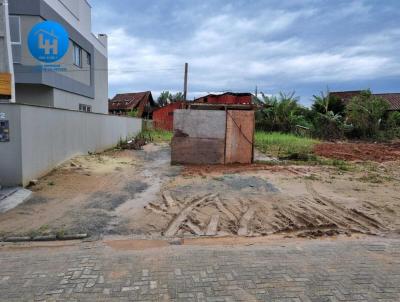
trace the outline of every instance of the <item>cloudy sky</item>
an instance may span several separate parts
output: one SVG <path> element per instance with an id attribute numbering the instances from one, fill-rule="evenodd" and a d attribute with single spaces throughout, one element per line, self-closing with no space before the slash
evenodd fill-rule
<path id="1" fill-rule="evenodd" d="M 110 97 L 116 93 L 149 90 L 156 96 L 163 90 L 182 91 L 184 62 L 189 62 L 189 93 L 190 98 L 209 92 L 233 91 L 238 92 L 254 92 L 255 87 L 267 94 L 296 91 L 303 104 L 308 105 L 312 96 L 323 90 L 350 90 L 370 88 L 375 92 L 400 92 L 400 0 L 394 0 L 337 0 L 333 1 L 325 0 L 230 0 L 90 0 L 93 10 L 93 32 L 109 34 Z"/>

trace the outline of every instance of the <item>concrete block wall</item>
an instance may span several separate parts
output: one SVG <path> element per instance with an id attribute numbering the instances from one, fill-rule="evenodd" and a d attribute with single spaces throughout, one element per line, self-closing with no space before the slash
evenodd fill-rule
<path id="1" fill-rule="evenodd" d="M 255 122 L 254 111 L 250 110 L 229 110 L 225 111 L 211 110 L 174 110 L 174 136 L 172 140 L 172 149 L 171 160 L 173 164 L 231 164 L 235 163 L 248 164 L 253 163 L 254 126 Z"/>
<path id="2" fill-rule="evenodd" d="M 174 110 L 174 136 L 172 140 L 171 160 L 173 164 L 224 164 L 225 158 L 226 115 L 226 111 L 204 110 Z"/>
<path id="3" fill-rule="evenodd" d="M 10 142 L 0 143 L 0 184 L 4 186 L 27 185 L 30 180 L 37 178 L 51 171 L 54 167 L 76 155 L 102 151 L 116 145 L 120 139 L 136 135 L 142 128 L 142 119 L 81 112 L 61 109 L 15 104 L 0 104 L 0 112 L 5 113 L 6 119 L 10 121 Z"/>

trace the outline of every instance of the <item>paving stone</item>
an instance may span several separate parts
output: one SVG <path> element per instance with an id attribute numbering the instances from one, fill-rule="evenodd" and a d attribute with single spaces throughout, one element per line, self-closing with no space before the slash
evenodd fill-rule
<path id="1" fill-rule="evenodd" d="M 167 249 L 152 249 L 144 251 L 126 251 L 110 250 L 98 243 L 83 243 L 73 248 L 57 249 L 57 254 L 50 249 L 0 250 L 0 301 L 174 301 L 293 301 L 297 302 L 324 301 L 400 301 L 400 240 L 374 237 L 366 240 L 307 241 L 293 243 L 245 246 L 172 246 Z"/>
<path id="2" fill-rule="evenodd" d="M 133 287 L 122 287 L 121 291 L 124 292 L 131 291 L 135 291 L 140 289 L 140 288 L 139 286 L 135 286 Z"/>
<path id="3" fill-rule="evenodd" d="M 96 282 L 96 280 L 94 279 L 89 279 L 87 283 L 86 284 L 86 288 L 91 288 L 95 286 Z"/>

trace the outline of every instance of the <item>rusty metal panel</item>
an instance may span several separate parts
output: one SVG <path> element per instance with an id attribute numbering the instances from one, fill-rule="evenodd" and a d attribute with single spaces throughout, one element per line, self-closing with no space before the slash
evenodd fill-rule
<path id="1" fill-rule="evenodd" d="M 171 164 L 224 164 L 225 140 L 223 139 L 218 139 L 196 138 L 173 136 L 172 143 Z"/>
<path id="2" fill-rule="evenodd" d="M 252 163 L 253 159 L 253 146 L 254 138 L 255 118 L 254 111 L 227 110 L 227 114 L 226 145 L 225 159 L 225 163 L 241 163 L 245 164 L 248 163 Z"/>
<path id="3" fill-rule="evenodd" d="M 173 121 L 174 111 L 177 109 L 182 109 L 187 107 L 185 106 L 187 106 L 185 102 L 175 102 L 155 110 L 153 113 L 153 122 L 154 128 L 159 129 L 161 129 L 171 131 L 173 130 Z"/>

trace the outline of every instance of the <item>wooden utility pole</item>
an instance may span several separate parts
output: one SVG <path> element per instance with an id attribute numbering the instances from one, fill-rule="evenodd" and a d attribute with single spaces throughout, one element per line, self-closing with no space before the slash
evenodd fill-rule
<path id="1" fill-rule="evenodd" d="M 188 79 L 188 63 L 185 63 L 185 67 L 184 84 L 184 101 L 188 100 L 187 99 L 187 95 Z"/>

